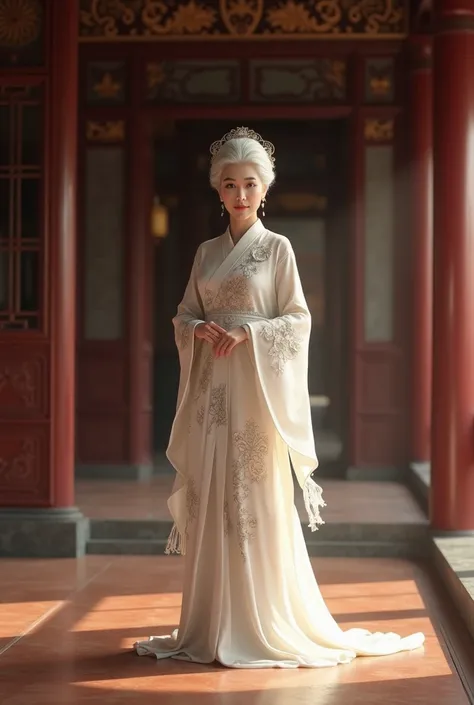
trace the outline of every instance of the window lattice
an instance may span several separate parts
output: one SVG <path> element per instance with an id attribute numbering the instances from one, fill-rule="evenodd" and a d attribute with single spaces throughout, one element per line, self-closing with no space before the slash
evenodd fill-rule
<path id="1" fill-rule="evenodd" d="M 36 85 L 14 86 L 0 86 L 0 331 L 38 329 L 41 324 L 41 306 L 40 301 L 43 239 L 43 87 Z"/>

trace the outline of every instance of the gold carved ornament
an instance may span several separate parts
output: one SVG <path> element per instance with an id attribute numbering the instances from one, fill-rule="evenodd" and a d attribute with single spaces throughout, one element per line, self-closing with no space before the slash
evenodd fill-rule
<path id="1" fill-rule="evenodd" d="M 40 35 L 42 23 L 42 7 L 38 0 L 0 0 L 0 46 L 12 48 L 20 48 L 28 45 L 34 42 Z"/>
<path id="2" fill-rule="evenodd" d="M 392 37 L 406 36 L 407 30 L 407 15 L 404 0 L 167 0 L 81 0 L 80 35 L 87 40 L 152 40 L 156 38 L 186 38 L 211 37 L 224 39 L 230 35 L 235 38 L 267 39 L 276 36 L 300 38 L 319 36 L 333 37 L 358 36 L 362 38 L 387 36 Z"/>
<path id="3" fill-rule="evenodd" d="M 124 141 L 125 135 L 125 124 L 123 120 L 119 120 L 117 121 L 108 121 L 102 122 L 92 121 L 88 121 L 87 126 L 87 140 L 91 142 L 107 143 Z"/>
<path id="4" fill-rule="evenodd" d="M 110 71 L 103 74 L 101 81 L 94 84 L 93 89 L 94 93 L 102 99 L 107 99 L 116 98 L 120 92 L 122 87 L 120 82 L 114 80 Z"/>
<path id="5" fill-rule="evenodd" d="M 368 119 L 365 121 L 364 132 L 365 141 L 374 143 L 387 142 L 393 141 L 394 133 L 394 120 L 392 119 L 385 120 L 375 119 Z"/>

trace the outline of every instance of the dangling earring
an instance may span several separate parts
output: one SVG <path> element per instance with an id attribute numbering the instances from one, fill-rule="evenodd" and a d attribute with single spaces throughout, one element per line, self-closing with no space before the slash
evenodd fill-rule
<path id="1" fill-rule="evenodd" d="M 264 218 L 265 214 L 265 198 L 264 198 L 261 203 L 262 211 L 262 215 Z"/>
<path id="2" fill-rule="evenodd" d="M 224 205 L 223 201 L 222 203 L 221 201 L 221 217 L 225 216 L 224 215 L 225 210 Z"/>

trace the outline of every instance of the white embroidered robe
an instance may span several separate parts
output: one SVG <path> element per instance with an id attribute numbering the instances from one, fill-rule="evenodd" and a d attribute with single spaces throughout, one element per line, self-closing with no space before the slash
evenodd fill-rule
<path id="1" fill-rule="evenodd" d="M 258 220 L 234 246 L 229 231 L 199 246 L 186 290 L 174 321 L 181 368 L 177 408 L 167 454 L 178 475 L 168 505 L 175 523 L 166 551 L 186 554 L 182 609 L 179 627 L 169 636 L 152 637 L 135 645 L 138 653 L 207 663 L 217 660 L 225 666 L 246 668 L 331 666 L 350 661 L 355 655 L 381 655 L 418 647 L 425 640 L 421 633 L 402 638 L 395 634 L 372 634 L 359 628 L 343 632 L 327 610 L 313 573 L 296 509 L 290 460 L 303 491 L 311 529 L 322 523 L 319 512 L 324 505 L 320 489 L 310 475 L 317 466 L 307 384 L 308 350 L 311 322 L 289 239 L 268 231 Z M 229 357 L 214 359 L 209 343 L 194 338 L 195 325 L 210 319 L 227 329 L 243 325 L 249 333 L 249 340 L 236 346 Z"/>

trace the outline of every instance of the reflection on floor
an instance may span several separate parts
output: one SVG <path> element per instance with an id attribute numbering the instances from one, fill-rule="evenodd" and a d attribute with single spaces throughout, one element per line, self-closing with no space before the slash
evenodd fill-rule
<path id="1" fill-rule="evenodd" d="M 312 561 L 325 599 L 342 628 L 363 625 L 373 630 L 405 632 L 424 631 L 427 637 L 424 649 L 391 657 L 356 659 L 352 664 L 329 669 L 285 671 L 272 670 L 252 671 L 224 669 L 216 664 L 206 666 L 136 657 L 129 648 L 136 639 L 152 634 L 166 633 L 178 623 L 183 559 L 172 557 L 118 557 L 92 556 L 77 560 L 4 560 L 0 562 L 0 702 L 4 705 L 103 705 L 111 702 L 138 705 L 386 705 L 401 704 L 467 705 L 469 701 L 451 658 L 453 643 L 460 653 L 465 647 L 462 626 L 457 622 L 424 566 L 395 559 L 319 559 Z"/>

